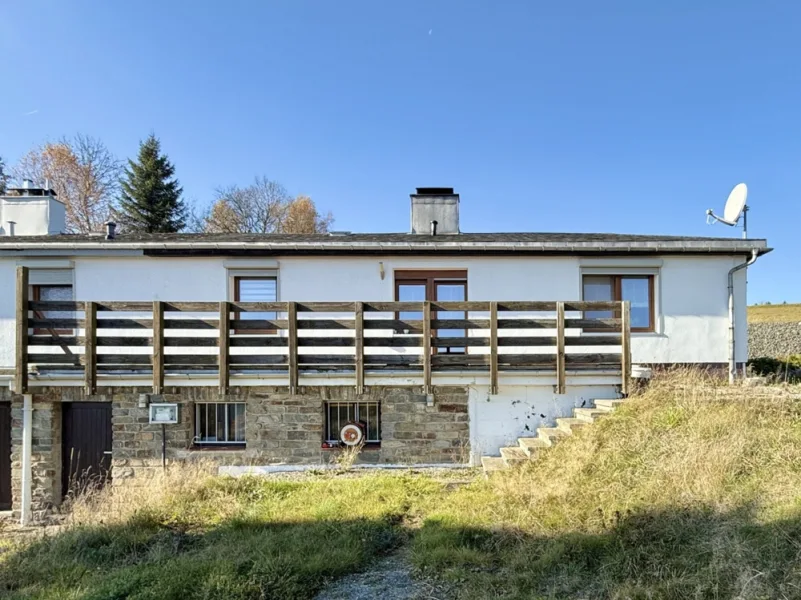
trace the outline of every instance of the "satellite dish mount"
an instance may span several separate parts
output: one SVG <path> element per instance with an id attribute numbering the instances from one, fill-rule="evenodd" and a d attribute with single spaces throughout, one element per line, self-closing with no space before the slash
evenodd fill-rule
<path id="1" fill-rule="evenodd" d="M 747 197 L 747 187 L 745 183 L 738 183 L 730 193 L 724 208 L 724 212 L 722 217 L 715 214 L 711 208 L 706 211 L 708 224 L 719 222 L 732 227 L 737 226 L 741 216 L 743 221 L 743 239 L 747 239 L 747 213 L 749 209 L 746 203 Z"/>

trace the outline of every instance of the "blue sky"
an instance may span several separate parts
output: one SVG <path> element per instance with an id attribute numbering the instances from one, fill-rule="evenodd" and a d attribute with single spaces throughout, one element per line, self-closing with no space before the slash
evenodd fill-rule
<path id="1" fill-rule="evenodd" d="M 71 2 L 30 0 L 0 3 L 0 155 L 12 164 L 33 144 L 79 132 L 99 137 L 120 157 L 135 155 L 139 140 L 154 131 L 176 167 L 187 198 L 208 204 L 217 186 L 247 182 L 259 174 L 281 182 L 293 193 L 311 195 L 321 209 L 334 212 L 336 229 L 359 231 L 405 231 L 408 227 L 408 194 L 417 186 L 454 186 L 461 194 L 463 231 L 578 231 L 740 236 L 740 230 L 705 224 L 704 210 L 721 208 L 730 189 L 741 180 L 750 185 L 749 233 L 767 239 L 776 250 L 749 269 L 749 301 L 801 301 L 798 267 L 801 176 L 801 3 L 768 1 L 573 2 L 371 1 L 203 1 Z"/>

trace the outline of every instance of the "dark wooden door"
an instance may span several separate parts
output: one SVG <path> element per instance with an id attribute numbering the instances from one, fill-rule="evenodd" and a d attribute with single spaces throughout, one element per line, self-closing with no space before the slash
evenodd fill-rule
<path id="1" fill-rule="evenodd" d="M 94 402 L 67 402 L 63 404 L 62 489 L 64 496 L 70 491 L 81 491 L 88 486 L 99 487 L 105 484 L 110 477 L 112 443 L 111 404 Z"/>
<path id="2" fill-rule="evenodd" d="M 0 510 L 10 510 L 12 501 L 11 482 L 11 408 L 9 403 L 0 403 Z"/>

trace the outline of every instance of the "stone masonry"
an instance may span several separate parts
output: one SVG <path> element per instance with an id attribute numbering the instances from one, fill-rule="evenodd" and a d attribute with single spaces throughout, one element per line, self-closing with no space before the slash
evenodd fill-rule
<path id="1" fill-rule="evenodd" d="M 469 456 L 468 388 L 464 387 L 436 387 L 431 405 L 420 387 L 370 387 L 364 395 L 357 396 L 352 386 L 301 387 L 298 394 L 289 394 L 286 387 L 234 387 L 223 399 L 215 387 L 166 387 L 164 395 L 147 397 L 150 402 L 179 403 L 179 424 L 166 426 L 166 455 L 168 463 L 200 459 L 220 465 L 319 465 L 333 461 L 342 450 L 323 448 L 326 402 L 378 401 L 381 409 L 381 444 L 364 447 L 356 462 L 391 464 L 435 464 L 468 462 Z M 61 498 L 61 403 L 72 401 L 112 402 L 112 480 L 115 485 L 146 485 L 149 478 L 161 468 L 162 425 L 149 425 L 147 401 L 139 396 L 149 393 L 149 388 L 102 388 L 99 395 L 86 397 L 80 387 L 40 388 L 34 390 L 33 453 L 34 472 L 33 509 L 38 515 L 57 506 Z M 246 446 L 221 449 L 194 446 L 195 404 L 220 401 L 246 402 Z M 12 396 L 13 437 L 12 444 L 14 508 L 18 510 L 21 464 L 22 396 Z"/>

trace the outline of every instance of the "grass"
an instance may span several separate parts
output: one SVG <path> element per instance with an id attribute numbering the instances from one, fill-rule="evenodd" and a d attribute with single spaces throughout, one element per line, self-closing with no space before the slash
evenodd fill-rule
<path id="1" fill-rule="evenodd" d="M 619 411 L 544 452 L 536 463 L 455 489 L 420 474 L 319 474 L 300 481 L 212 478 L 203 471 L 174 473 L 145 491 L 112 489 L 76 502 L 72 524 L 60 533 L 14 547 L 0 558 L 0 592 L 13 599 L 55 598 L 84 599 L 312 598 L 329 580 L 366 567 L 372 559 L 407 543 L 417 572 L 446 580 L 461 598 L 756 599 L 801 597 L 801 387 L 730 388 L 694 372 L 663 376 Z"/>
<path id="2" fill-rule="evenodd" d="M 785 304 L 781 305 L 778 304 L 774 305 L 760 305 L 748 307 L 748 323 L 777 322 L 801 322 L 801 304 Z"/>

